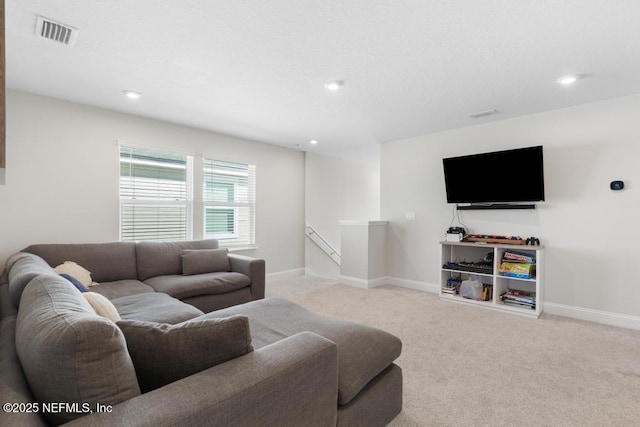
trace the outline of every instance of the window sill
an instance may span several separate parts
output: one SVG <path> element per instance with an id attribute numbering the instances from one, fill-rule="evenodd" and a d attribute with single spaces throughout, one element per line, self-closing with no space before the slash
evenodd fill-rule
<path id="1" fill-rule="evenodd" d="M 253 251 L 258 249 L 257 245 L 237 246 L 225 246 L 221 245 L 222 248 L 227 248 L 230 253 L 240 252 Z"/>

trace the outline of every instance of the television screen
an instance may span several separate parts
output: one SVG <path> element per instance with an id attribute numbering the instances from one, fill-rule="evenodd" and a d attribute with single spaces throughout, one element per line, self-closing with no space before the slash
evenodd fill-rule
<path id="1" fill-rule="evenodd" d="M 447 203 L 503 203 L 544 201 L 543 146 L 531 147 L 448 158 L 443 159 Z"/>

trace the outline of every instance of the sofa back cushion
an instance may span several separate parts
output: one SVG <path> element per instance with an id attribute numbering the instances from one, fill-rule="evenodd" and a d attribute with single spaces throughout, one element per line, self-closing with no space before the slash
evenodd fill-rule
<path id="1" fill-rule="evenodd" d="M 228 251 L 227 247 L 222 249 L 187 249 L 183 250 L 181 255 L 182 259 L 182 275 L 193 275 L 210 273 L 215 272 L 226 272 L 231 271 L 230 263 L 228 257 Z"/>
<path id="2" fill-rule="evenodd" d="M 55 267 L 67 261 L 72 261 L 83 267 L 89 271 L 93 280 L 99 283 L 128 279 L 137 279 L 136 256 L 136 247 L 134 242 L 112 242 L 108 243 L 68 244 L 38 244 L 27 247 L 22 251 L 38 255 L 46 261 L 50 266 Z"/>
<path id="3" fill-rule="evenodd" d="M 152 322 L 124 320 L 117 323 L 124 333 L 131 356 L 137 373 L 140 386 L 143 392 L 150 391 L 252 351 L 251 336 L 247 316 L 235 315 L 225 318 L 213 318 L 204 315 L 174 325 Z"/>
<path id="4" fill-rule="evenodd" d="M 11 302 L 17 308 L 19 305 L 22 294 L 25 288 L 30 281 L 37 276 L 42 275 L 56 275 L 55 271 L 48 265 L 46 261 L 36 255 L 21 252 L 11 256 L 7 262 L 9 290 Z"/>
<path id="5" fill-rule="evenodd" d="M 136 254 L 138 273 L 138 279 L 143 281 L 155 276 L 170 275 L 182 275 L 182 261 L 181 254 L 184 249 L 218 249 L 218 241 L 214 239 L 204 239 L 206 240 L 165 242 L 149 241 L 138 242 L 136 248 Z"/>
<path id="6" fill-rule="evenodd" d="M 97 404 L 114 405 L 141 394 L 123 334 L 115 323 L 97 315 L 79 291 L 64 278 L 57 276 L 39 276 L 31 281 L 24 290 L 16 322 L 16 349 L 28 383 L 35 399 L 42 402 L 88 403 L 94 411 Z M 75 412 L 48 412 L 44 414 L 50 424 L 62 424 L 85 414 Z"/>

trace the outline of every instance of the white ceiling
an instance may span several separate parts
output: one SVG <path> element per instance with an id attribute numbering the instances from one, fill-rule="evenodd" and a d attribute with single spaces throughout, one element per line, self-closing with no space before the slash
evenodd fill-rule
<path id="1" fill-rule="evenodd" d="M 640 92 L 640 0 L 188 0 L 174 1 L 142 0 L 6 0 L 6 75 L 8 88 L 15 89 L 281 145 L 340 157 L 375 162 L 383 142 Z M 37 14 L 79 29 L 76 44 L 71 48 L 35 36 Z M 572 88 L 560 87 L 555 80 L 570 72 L 584 75 Z M 322 84 L 333 79 L 345 80 L 345 85 L 338 93 L 329 93 Z M 121 94 L 126 88 L 142 92 L 143 98 L 132 102 Z M 496 108 L 501 114 L 475 119 L 468 115 Z M 307 144 L 312 137 L 321 141 L 315 147 Z"/>

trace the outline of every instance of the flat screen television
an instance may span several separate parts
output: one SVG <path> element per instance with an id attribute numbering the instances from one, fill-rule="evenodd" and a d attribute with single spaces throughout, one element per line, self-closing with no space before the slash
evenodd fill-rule
<path id="1" fill-rule="evenodd" d="M 447 203 L 460 203 L 481 204 L 529 202 L 544 201 L 545 195 L 544 189 L 543 150 L 542 146 L 529 147 L 448 158 L 443 158 Z"/>

